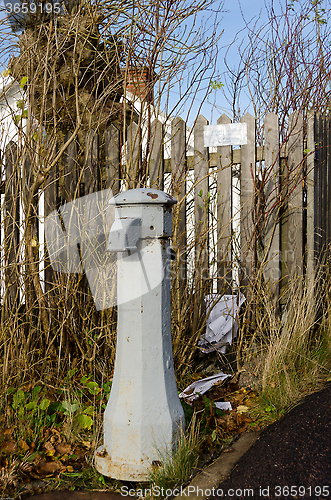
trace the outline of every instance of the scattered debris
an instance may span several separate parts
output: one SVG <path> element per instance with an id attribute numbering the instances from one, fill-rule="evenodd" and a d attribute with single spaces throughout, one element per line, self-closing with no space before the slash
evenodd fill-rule
<path id="1" fill-rule="evenodd" d="M 218 294 L 208 294 L 205 298 L 208 316 L 207 320 L 206 331 L 202 336 L 198 344 L 199 349 L 206 354 L 217 350 L 224 354 L 226 351 L 227 345 L 231 345 L 234 337 L 235 339 L 238 329 L 238 325 L 236 318 L 241 306 L 244 302 L 246 300 L 243 294 L 239 293 L 238 295 L 224 295 L 218 300 Z"/>
<path id="2" fill-rule="evenodd" d="M 228 411 L 232 411 L 232 406 L 230 402 L 214 402 L 216 408 L 221 410 Z"/>
<path id="3" fill-rule="evenodd" d="M 223 373 L 221 373 L 196 381 L 189 385 L 184 391 L 179 394 L 179 398 L 184 398 L 185 401 L 190 404 L 201 395 L 207 392 L 212 387 L 217 383 L 222 382 L 228 378 L 232 377 L 232 375 Z"/>
<path id="4" fill-rule="evenodd" d="M 224 443 L 247 431 L 255 431 L 260 429 L 259 423 L 255 419 L 251 411 L 255 405 L 257 394 L 249 389 L 240 388 L 237 381 L 238 377 L 235 375 L 217 383 L 210 388 L 207 394 L 200 395 L 191 402 L 184 399 L 187 414 L 195 413 L 197 420 L 199 424 L 202 437 L 201 447 L 199 452 L 202 457 L 208 457 L 219 450 Z"/>

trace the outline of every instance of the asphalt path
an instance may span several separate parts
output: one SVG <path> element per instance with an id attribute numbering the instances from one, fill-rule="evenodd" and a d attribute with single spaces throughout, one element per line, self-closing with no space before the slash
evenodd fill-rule
<path id="1" fill-rule="evenodd" d="M 240 459 L 227 479 L 218 485 L 218 495 L 214 498 L 231 498 L 235 499 L 250 498 L 289 499 L 322 499 L 331 498 L 331 383 L 323 389 L 308 396 L 282 418 L 269 426 L 261 433 L 260 437 Z"/>

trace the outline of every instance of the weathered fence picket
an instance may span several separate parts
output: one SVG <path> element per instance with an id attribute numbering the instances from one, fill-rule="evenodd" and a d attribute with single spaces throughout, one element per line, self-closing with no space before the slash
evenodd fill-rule
<path id="1" fill-rule="evenodd" d="M 151 149 L 148 163 L 149 167 L 149 175 L 150 187 L 158 189 L 163 190 L 164 186 L 164 153 L 163 136 L 164 138 L 163 124 L 158 120 L 154 120 L 151 125 Z"/>
<path id="2" fill-rule="evenodd" d="M 243 286 L 247 286 L 250 278 L 253 275 L 255 263 L 255 250 L 253 245 L 254 239 L 254 198 L 255 190 L 254 185 L 256 177 L 256 157 L 255 134 L 255 120 L 248 112 L 240 121 L 247 124 L 247 144 L 241 146 L 241 172 L 240 185 L 241 225 L 240 231 L 241 243 L 241 282 Z"/>
<path id="3" fill-rule="evenodd" d="M 121 164 L 120 155 L 120 131 L 112 124 L 106 129 L 105 136 L 105 187 L 111 189 L 114 195 L 120 192 L 120 162 Z"/>
<path id="4" fill-rule="evenodd" d="M 279 139 L 279 123 L 277 115 L 273 113 L 268 113 L 266 117 L 264 125 L 265 145 L 265 166 L 266 174 L 264 196 L 266 218 L 264 222 L 264 247 L 261 260 L 264 264 L 264 278 L 272 284 L 272 293 L 277 296 L 279 292 L 280 266 L 280 213 L 279 192 L 280 162 Z"/>
<path id="5" fill-rule="evenodd" d="M 304 238 L 303 215 L 303 181 L 304 177 L 303 160 L 303 123 L 302 114 L 295 112 L 290 116 L 289 123 L 289 128 L 290 132 L 288 142 L 288 152 L 287 173 L 289 181 L 287 228 L 287 235 L 288 247 L 285 256 L 289 276 L 292 277 L 303 274 L 303 250 Z"/>
<path id="6" fill-rule="evenodd" d="M 217 183 L 218 187 L 217 194 L 217 261 L 218 277 L 217 288 L 220 292 L 224 290 L 230 294 L 232 287 L 232 160 L 231 155 L 232 149 L 229 144 L 228 146 L 221 146 L 217 147 Z M 218 124 L 231 124 L 230 118 L 223 114 L 217 121 Z"/>
<path id="7" fill-rule="evenodd" d="M 76 166 L 77 156 L 77 143 L 76 139 L 73 139 L 66 149 L 62 157 L 63 167 L 62 190 L 62 200 L 69 202 L 79 196 L 78 191 L 77 164 Z M 73 132 L 68 132 L 65 137 L 65 142 L 71 138 Z"/>
<path id="8" fill-rule="evenodd" d="M 204 148 L 204 126 L 209 123 L 203 116 L 199 116 L 194 127 L 194 197 L 195 219 L 195 257 L 197 262 L 199 262 L 199 267 L 202 271 L 202 275 L 198 278 L 208 279 L 208 214 L 209 192 L 209 155 L 208 148 Z"/>
<path id="9" fill-rule="evenodd" d="M 127 129 L 127 147 L 125 159 L 125 173 L 124 178 L 126 186 L 130 189 L 140 187 L 139 176 L 139 172 L 141 167 L 142 159 L 142 150 L 141 129 L 137 123 L 132 122 Z"/>
<path id="10" fill-rule="evenodd" d="M 98 191 L 98 187 L 100 186 L 100 177 L 99 154 L 99 136 L 94 131 L 90 131 L 86 136 L 85 163 L 85 171 L 84 184 L 85 188 L 84 193 L 86 195 Z M 79 179 L 79 182 L 82 182 L 82 179 Z"/>
<path id="11" fill-rule="evenodd" d="M 19 237 L 19 224 L 20 220 L 19 205 L 19 174 L 17 166 L 18 161 L 17 156 L 17 151 L 15 143 L 10 142 L 7 147 L 5 153 L 5 170 L 6 174 L 5 191 L 5 206 L 4 229 L 4 243 L 5 265 L 5 295 L 7 299 L 9 307 L 13 308 L 16 307 L 19 301 L 19 276 L 20 272 L 18 259 Z"/>
<path id="12" fill-rule="evenodd" d="M 172 186 L 172 193 L 177 200 L 177 204 L 174 208 L 174 248 L 177 260 L 176 277 L 175 290 L 176 290 L 178 302 L 181 300 L 181 297 L 185 290 L 187 274 L 187 239 L 186 216 L 186 177 L 187 173 L 186 150 L 186 123 L 180 118 L 174 118 L 171 124 L 171 164 Z"/>
<path id="13" fill-rule="evenodd" d="M 315 115 L 314 111 L 309 111 L 307 119 L 307 139 L 306 174 L 307 204 L 307 280 L 312 281 L 314 277 L 315 265 L 314 266 L 315 252 L 316 228 L 317 221 L 316 218 L 316 211 L 319 205 L 318 200 L 316 197 L 317 193 L 317 188 L 315 192 L 317 172 L 316 174 L 317 166 L 315 168 L 315 138 L 314 129 Z"/>

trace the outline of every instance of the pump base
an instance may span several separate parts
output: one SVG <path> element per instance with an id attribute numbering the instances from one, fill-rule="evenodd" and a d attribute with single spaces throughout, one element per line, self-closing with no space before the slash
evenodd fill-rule
<path id="1" fill-rule="evenodd" d="M 126 481 L 146 481 L 148 478 L 148 472 L 152 465 L 148 462 L 142 462 L 138 463 L 134 462 L 125 462 L 113 460 L 111 458 L 108 454 L 104 446 L 100 446 L 95 453 L 95 466 L 99 473 L 105 476 Z"/>

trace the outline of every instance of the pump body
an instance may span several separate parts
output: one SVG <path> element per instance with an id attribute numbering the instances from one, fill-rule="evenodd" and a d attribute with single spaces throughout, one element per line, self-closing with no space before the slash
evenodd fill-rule
<path id="1" fill-rule="evenodd" d="M 123 192 L 109 202 L 116 204 L 116 216 L 108 240 L 108 251 L 117 251 L 117 293 L 118 315 L 116 360 L 111 392 L 104 416 L 104 444 L 96 451 L 95 460 L 97 470 L 104 475 L 122 480 L 135 481 L 146 481 L 149 469 L 160 462 L 162 456 L 169 455 L 175 449 L 184 427 L 184 414 L 178 395 L 173 364 L 171 333 L 170 287 L 170 238 L 172 234 L 172 220 L 171 207 L 177 201 L 165 193 L 153 189 L 143 188 Z"/>

